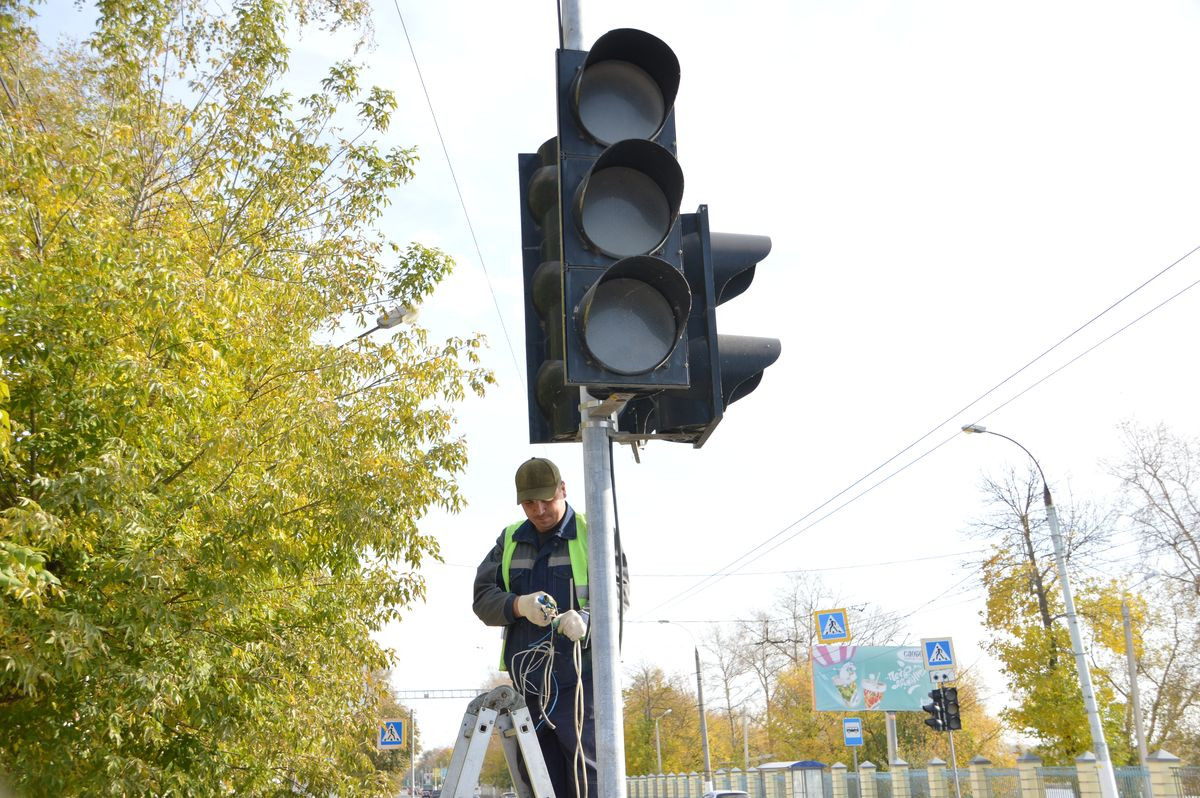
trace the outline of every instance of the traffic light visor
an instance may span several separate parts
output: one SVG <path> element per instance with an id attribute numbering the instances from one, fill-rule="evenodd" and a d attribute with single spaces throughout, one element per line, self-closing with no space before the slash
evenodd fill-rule
<path id="1" fill-rule="evenodd" d="M 583 342 L 591 357 L 603 368 L 622 375 L 637 375 L 653 371 L 668 359 L 684 332 L 691 304 L 690 289 L 682 274 L 661 259 L 650 257 L 632 257 L 619 261 L 611 267 L 588 289 L 579 306 L 579 322 Z"/>
<path id="2" fill-rule="evenodd" d="M 605 150 L 597 159 L 586 177 L 579 185 L 575 199 L 576 219 L 584 238 L 597 250 L 611 257 L 621 258 L 653 252 L 663 244 L 677 219 L 683 192 L 683 175 L 678 163 L 668 151 L 653 142 L 632 139 L 620 142 Z"/>
<path id="3" fill-rule="evenodd" d="M 602 35 L 590 50 L 574 88 L 573 108 L 581 126 L 596 142 L 606 145 L 630 138 L 653 139 L 660 133 L 672 108 L 678 88 L 680 73 L 678 59 L 664 42 L 645 32 L 631 29 L 617 29 Z"/>

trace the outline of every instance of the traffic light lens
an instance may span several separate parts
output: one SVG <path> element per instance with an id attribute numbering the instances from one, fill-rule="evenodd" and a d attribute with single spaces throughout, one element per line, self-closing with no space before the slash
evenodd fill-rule
<path id="1" fill-rule="evenodd" d="M 665 119 L 667 108 L 660 85 L 643 69 L 627 61 L 610 60 L 600 62 L 588 68 L 581 76 L 577 108 L 581 124 L 600 144 L 610 144 L 624 139 L 637 138 L 653 138 L 659 131 Z"/>
<path id="2" fill-rule="evenodd" d="M 649 253 L 660 246 L 668 235 L 673 218 L 672 207 L 660 185 L 640 171 L 626 167 L 612 167 L 593 173 L 588 181 L 581 209 L 581 225 L 588 240 L 601 251 L 612 257 L 624 257 Z"/>
<path id="3" fill-rule="evenodd" d="M 607 280 L 599 284 L 589 306 L 584 335 L 586 345 L 593 357 L 609 370 L 623 374 L 643 374 L 659 366 L 671 352 L 678 337 L 676 316 L 670 304 L 662 294 L 643 281 L 627 278 Z"/>

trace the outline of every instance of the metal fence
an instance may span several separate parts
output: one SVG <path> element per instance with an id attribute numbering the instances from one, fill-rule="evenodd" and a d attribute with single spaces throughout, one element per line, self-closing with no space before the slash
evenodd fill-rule
<path id="1" fill-rule="evenodd" d="M 911 798 L 930 798 L 930 792 L 928 774 L 926 770 L 912 769 L 909 772 L 909 787 Z"/>
<path id="2" fill-rule="evenodd" d="M 1114 771 L 1118 792 L 1120 798 L 1152 798 L 1148 793 L 1148 769 L 1140 766 L 1126 766 L 1124 767 L 1116 767 Z"/>
<path id="3" fill-rule="evenodd" d="M 1200 767 L 1194 766 L 1184 766 L 1171 769 L 1179 795 L 1185 798 L 1200 798 Z"/>
<path id="4" fill-rule="evenodd" d="M 1046 798 L 1080 798 L 1080 791 L 1077 771 L 1072 767 L 1042 767 L 1037 769 L 1040 792 Z"/>
<path id="5" fill-rule="evenodd" d="M 983 771 L 987 795 L 980 798 L 1020 798 L 1020 786 L 1018 769 L 1009 768 L 988 768 Z"/>
<path id="6" fill-rule="evenodd" d="M 964 798 L 972 798 L 973 792 L 968 770 L 960 767 L 957 771 L 957 795 L 961 795 Z M 956 796 L 955 769 L 947 767 L 944 772 L 945 784 L 945 794 L 951 796 Z M 985 795 L 980 798 L 986 798 Z"/>
<path id="7" fill-rule="evenodd" d="M 746 791 L 752 798 L 790 798 L 792 790 L 788 771 L 743 771 L 736 768 L 730 771 L 719 770 L 714 773 L 714 786 L 718 789 Z M 695 772 L 684 774 L 664 774 L 629 777 L 627 794 L 632 798 L 702 798 L 701 775 Z M 983 772 L 986 795 L 972 796 L 972 783 L 965 768 L 959 771 L 959 787 L 962 798 L 1022 798 L 1017 769 L 986 768 Z M 1041 798 L 1081 798 L 1077 770 L 1072 767 L 1039 767 L 1036 772 Z M 1147 771 L 1142 766 L 1114 768 L 1120 798 L 1154 798 L 1147 794 Z M 1200 798 L 1200 767 L 1186 766 L 1170 769 L 1180 798 Z M 910 798 L 930 798 L 929 772 L 922 769 L 909 770 Z M 877 772 L 873 774 L 877 798 L 893 798 L 892 772 Z M 847 798 L 862 798 L 859 773 L 844 772 Z M 827 771 L 822 774 L 823 798 L 833 797 L 832 775 Z M 953 774 L 948 767 L 944 772 L 946 796 L 955 797 Z"/>

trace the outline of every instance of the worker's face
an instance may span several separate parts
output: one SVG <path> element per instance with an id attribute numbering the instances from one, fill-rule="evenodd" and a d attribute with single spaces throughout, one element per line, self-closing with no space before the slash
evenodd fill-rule
<path id="1" fill-rule="evenodd" d="M 527 500 L 520 503 L 527 517 L 537 530 L 543 533 L 552 530 L 562 518 L 565 513 L 566 505 L 566 495 L 565 482 L 561 482 L 552 500 Z"/>

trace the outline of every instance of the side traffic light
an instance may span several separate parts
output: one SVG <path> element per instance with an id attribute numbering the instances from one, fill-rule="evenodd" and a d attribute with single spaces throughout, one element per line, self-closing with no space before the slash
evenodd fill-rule
<path id="1" fill-rule="evenodd" d="M 699 449 L 720 422 L 728 405 L 748 395 L 757 387 L 766 368 L 778 359 L 781 349 L 779 339 L 718 334 L 715 309 L 720 304 L 745 292 L 752 282 L 757 264 L 771 251 L 771 239 L 767 236 L 711 232 L 707 206 L 701 206 L 695 214 L 683 214 L 681 226 L 684 270 L 694 298 L 687 328 L 690 386 L 686 391 L 666 390 L 632 401 L 620 420 L 620 430 L 625 433 L 689 443 Z"/>
<path id="2" fill-rule="evenodd" d="M 931 716 L 925 719 L 923 723 L 936 731 L 947 731 L 944 698 L 940 689 L 935 689 L 928 694 L 932 702 L 923 705 L 922 709 Z"/>

